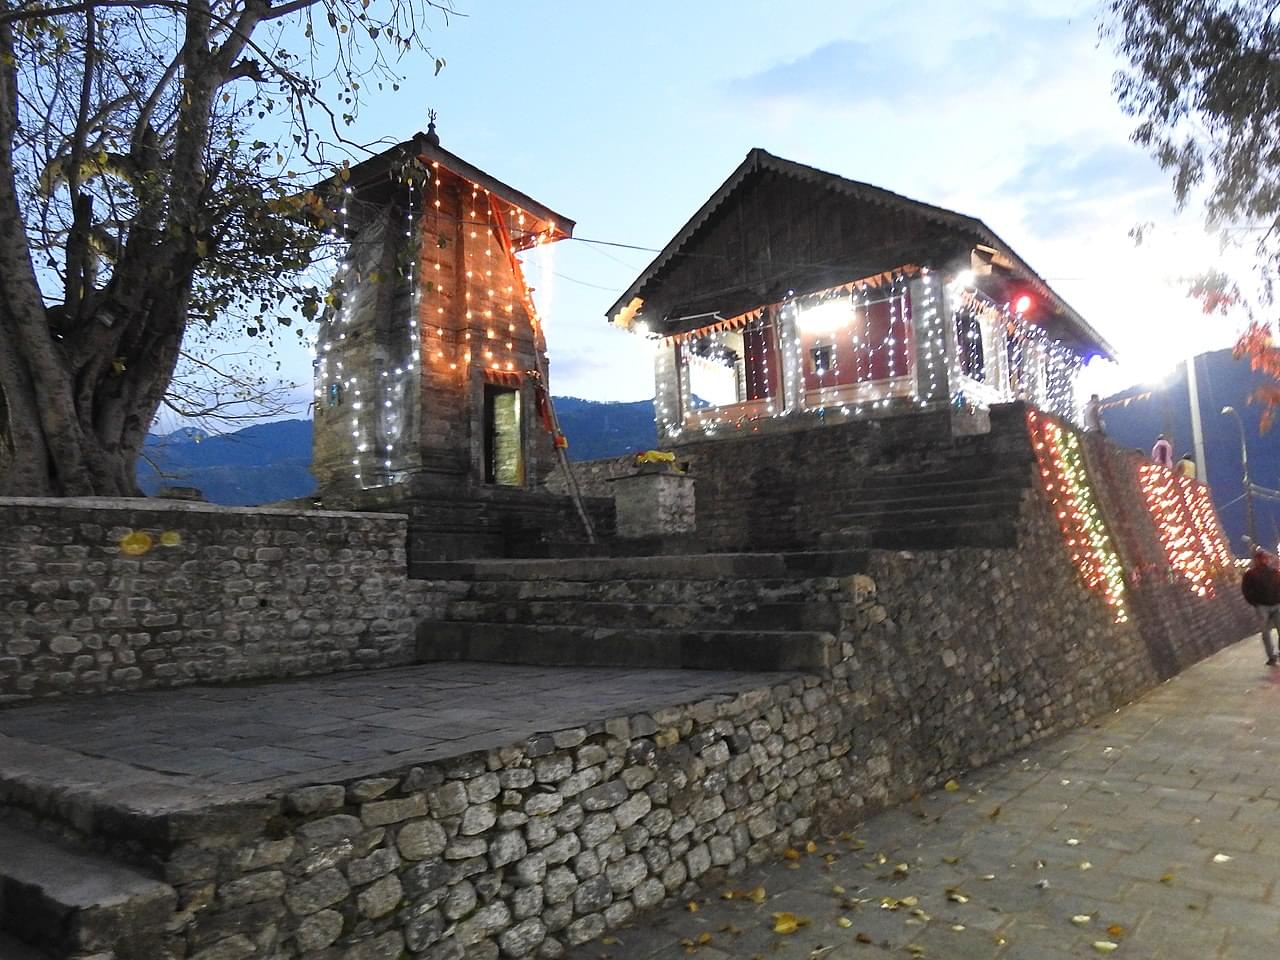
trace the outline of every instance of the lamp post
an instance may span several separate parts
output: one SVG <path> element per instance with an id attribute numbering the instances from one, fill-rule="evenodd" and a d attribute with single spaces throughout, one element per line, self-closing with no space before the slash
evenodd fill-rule
<path id="1" fill-rule="evenodd" d="M 1256 531 L 1251 479 L 1249 473 L 1246 438 L 1242 419 L 1234 407 L 1228 405 L 1223 408 L 1221 412 L 1224 416 L 1229 414 L 1235 418 L 1238 427 L 1240 438 L 1244 493 L 1246 501 L 1248 535 L 1251 541 L 1256 544 Z"/>

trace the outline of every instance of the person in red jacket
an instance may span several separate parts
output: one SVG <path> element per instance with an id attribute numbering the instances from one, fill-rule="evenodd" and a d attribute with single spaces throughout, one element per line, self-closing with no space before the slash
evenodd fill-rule
<path id="1" fill-rule="evenodd" d="M 1252 560 L 1242 577 L 1241 588 L 1245 601 L 1256 608 L 1261 613 L 1262 625 L 1261 636 L 1269 667 L 1280 664 L 1275 643 L 1271 634 L 1273 628 L 1280 634 L 1280 571 L 1277 567 L 1275 558 L 1260 546 L 1255 546 Z"/>

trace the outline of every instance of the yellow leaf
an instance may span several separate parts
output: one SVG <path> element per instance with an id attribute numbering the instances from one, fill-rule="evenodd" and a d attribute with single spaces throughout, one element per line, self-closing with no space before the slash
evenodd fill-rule
<path id="1" fill-rule="evenodd" d="M 906 906 L 911 907 L 917 906 L 919 902 L 917 897 L 913 896 L 908 896 L 900 900 L 899 903 Z"/>
<path id="2" fill-rule="evenodd" d="M 947 895 L 947 899 L 952 902 L 963 904 L 969 902 L 969 897 L 966 895 L 958 891 L 949 891 Z"/>
<path id="3" fill-rule="evenodd" d="M 712 934 L 709 932 L 702 932 L 697 938 L 696 942 L 700 945 L 705 945 L 712 942 Z"/>
<path id="4" fill-rule="evenodd" d="M 906 875 L 909 871 L 909 866 L 905 863 L 900 863 L 894 866 L 894 873 L 901 875 Z"/>
<path id="5" fill-rule="evenodd" d="M 838 885 L 834 885 L 832 888 L 832 893 L 839 895 L 843 895 L 846 891 L 845 887 Z"/>
<path id="6" fill-rule="evenodd" d="M 165 530 L 160 537 L 160 541 L 163 546 L 170 547 L 180 546 L 182 539 L 180 532 L 173 530 Z"/>
<path id="7" fill-rule="evenodd" d="M 1118 944 L 1110 941 L 1095 941 L 1092 945 L 1093 949 L 1100 953 L 1109 953 L 1118 949 Z"/>
<path id="8" fill-rule="evenodd" d="M 616 938 L 611 936 L 606 936 L 601 939 L 602 945 L 611 946 L 618 945 L 620 941 Z"/>
<path id="9" fill-rule="evenodd" d="M 1174 875 L 1171 873 L 1166 873 L 1159 878 L 1159 882 L 1167 885 L 1171 884 L 1174 880 Z"/>
<path id="10" fill-rule="evenodd" d="M 906 944 L 906 950 L 914 956 L 922 956 L 925 952 L 925 948 L 917 944 Z"/>
<path id="11" fill-rule="evenodd" d="M 759 886 L 750 891 L 748 896 L 754 903 L 759 904 L 763 903 L 766 898 L 766 892 L 764 886 Z"/>
<path id="12" fill-rule="evenodd" d="M 959 932 L 964 931 L 967 927 L 963 924 L 957 924 L 959 923 L 951 925 L 951 931 Z"/>
<path id="13" fill-rule="evenodd" d="M 845 929 L 852 927 L 852 921 L 846 917 L 840 916 L 836 921 L 838 926 Z"/>
<path id="14" fill-rule="evenodd" d="M 942 859 L 944 863 L 953 865 L 958 863 L 960 858 L 957 856 L 944 856 Z"/>
<path id="15" fill-rule="evenodd" d="M 128 556 L 140 556 L 149 552 L 152 546 L 152 539 L 149 534 L 142 531 L 134 531 L 121 538 L 118 545 L 122 553 Z"/>
<path id="16" fill-rule="evenodd" d="M 692 913 L 692 912 L 696 912 L 700 909 L 698 903 L 695 901 L 689 901 L 686 905 L 687 910 Z"/>
<path id="17" fill-rule="evenodd" d="M 773 932 L 780 934 L 790 934 L 794 933 L 798 930 L 799 926 L 797 919 L 793 914 L 787 913 L 774 914 L 774 921 Z"/>
<path id="18" fill-rule="evenodd" d="M 736 897 L 735 891 L 731 890 L 725 890 L 721 895 L 721 899 L 728 900 L 732 900 Z"/>
<path id="19" fill-rule="evenodd" d="M 1107 932 L 1109 936 L 1118 939 L 1122 938 L 1125 934 L 1125 929 L 1120 924 L 1113 924 L 1107 927 Z"/>
<path id="20" fill-rule="evenodd" d="M 949 779 L 944 785 L 944 790 L 948 792 L 954 792 L 960 790 L 960 784 L 954 779 Z"/>
<path id="21" fill-rule="evenodd" d="M 806 843 L 805 848 L 806 852 L 811 854 L 816 853 L 818 848 L 816 842 L 811 840 Z"/>
<path id="22" fill-rule="evenodd" d="M 783 855 L 786 860 L 792 861 L 796 861 L 800 859 L 801 855 L 799 851 L 792 848 L 786 848 Z"/>

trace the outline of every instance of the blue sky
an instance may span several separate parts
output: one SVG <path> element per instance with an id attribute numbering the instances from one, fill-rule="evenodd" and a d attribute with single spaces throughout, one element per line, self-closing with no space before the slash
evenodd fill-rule
<path id="1" fill-rule="evenodd" d="M 425 127 L 427 110 L 435 107 L 443 146 L 575 220 L 579 237 L 660 249 L 753 147 L 980 217 L 1019 252 L 1121 352 L 1122 369 L 1093 377 L 1103 389 L 1156 378 L 1190 350 L 1229 345 L 1235 324 L 1202 318 L 1175 280 L 1216 261 L 1217 248 L 1192 215 L 1173 218 L 1168 180 L 1127 138 L 1131 126 L 1110 94 L 1116 61 L 1098 38 L 1097 3 L 1041 0 L 960 5 L 953 2 L 701 2 L 628 4 L 550 0 L 522 3 L 455 0 L 460 15 L 434 29 L 431 52 L 448 60 L 438 77 L 426 57 L 405 62 L 401 92 L 380 94 L 360 116 L 358 138 L 400 140 Z M 603 312 L 653 257 L 645 252 L 567 242 L 555 246 L 552 266 L 529 271 L 548 330 L 554 392 L 594 399 L 632 400 L 652 396 L 652 361 L 640 341 L 609 328 Z M 293 347 L 284 356 L 285 376 L 310 386 L 310 353 Z M 1148 219 L 1158 225 L 1154 240 L 1136 249 L 1127 231 Z"/>

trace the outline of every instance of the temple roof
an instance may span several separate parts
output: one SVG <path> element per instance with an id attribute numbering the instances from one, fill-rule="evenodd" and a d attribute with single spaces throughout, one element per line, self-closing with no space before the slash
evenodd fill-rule
<path id="1" fill-rule="evenodd" d="M 432 132 L 419 132 L 407 140 L 351 167 L 347 184 L 357 196 L 366 201 L 379 202 L 391 195 L 391 190 L 408 160 L 416 155 L 425 165 L 438 164 L 452 173 L 473 183 L 529 214 L 544 228 L 554 226 L 554 239 L 571 238 L 575 222 L 438 145 L 440 139 Z"/>
<path id="2" fill-rule="evenodd" d="M 982 220 L 776 156 L 756 147 L 679 231 L 607 312 L 611 321 L 629 322 L 636 310 L 659 333 L 674 333 L 688 326 L 685 320 L 714 314 L 726 318 L 793 294 L 804 294 L 911 264 L 949 265 L 967 254 L 989 279 L 979 286 L 1021 285 L 1038 295 L 1045 305 L 1042 319 L 1051 334 L 1085 351 L 1113 357 L 1114 349 Z"/>

